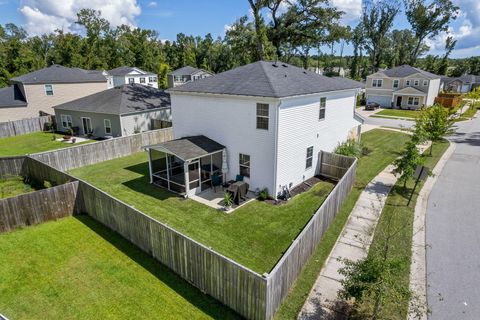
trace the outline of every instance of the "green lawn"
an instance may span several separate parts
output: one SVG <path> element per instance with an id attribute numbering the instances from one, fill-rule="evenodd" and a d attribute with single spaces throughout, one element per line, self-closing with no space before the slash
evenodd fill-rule
<path id="1" fill-rule="evenodd" d="M 455 119 L 456 122 L 461 121 L 469 120 L 473 118 L 477 112 L 480 107 L 480 103 L 472 103 L 470 107 L 459 117 Z"/>
<path id="2" fill-rule="evenodd" d="M 418 194 L 424 183 L 419 184 L 409 206 L 407 206 L 408 198 L 414 185 L 414 180 L 410 179 L 405 189 L 402 182 L 398 182 L 392 189 L 387 199 L 378 224 L 375 231 L 375 235 L 370 249 L 369 254 L 382 254 L 384 246 L 390 230 L 389 252 L 388 259 L 393 259 L 398 262 L 396 271 L 394 281 L 398 283 L 402 283 L 403 287 L 408 288 L 410 271 L 411 257 L 411 248 L 413 229 L 414 210 Z M 386 319 L 406 319 L 408 310 L 409 299 L 403 299 L 398 294 L 394 298 L 386 299 L 379 318 Z M 450 143 L 447 141 L 434 144 L 432 156 L 429 156 L 429 150 L 424 152 L 425 166 L 432 170 L 448 147 Z M 370 310 L 371 306 L 366 302 L 362 309 L 365 310 Z"/>
<path id="3" fill-rule="evenodd" d="M 73 144 L 69 144 L 59 141 L 52 140 L 53 134 L 45 132 L 36 132 L 28 134 L 11 137 L 0 138 L 0 157 L 9 156 L 14 156 L 42 152 L 56 149 L 65 148 L 81 144 L 89 143 L 95 141 L 91 140 L 85 142 Z M 55 138 L 60 138 L 63 136 L 57 133 Z"/>
<path id="4" fill-rule="evenodd" d="M 18 195 L 34 191 L 40 189 L 37 187 L 33 187 L 23 181 L 23 177 L 17 176 L 12 176 L 8 177 L 0 178 L 0 199 L 17 196 Z"/>
<path id="5" fill-rule="evenodd" d="M 269 272 L 310 218 L 322 203 L 333 187 L 331 183 L 321 182 L 308 191 L 298 195 L 285 204 L 278 206 L 263 202 L 253 201 L 241 207 L 229 215 L 190 199 L 184 199 L 173 194 L 162 188 L 150 184 L 148 174 L 148 163 L 146 153 L 142 152 L 130 156 L 116 159 L 73 170 L 72 174 L 87 181 L 149 215 L 238 262 L 260 273 Z"/>
<path id="6" fill-rule="evenodd" d="M 86 216 L 66 218 L 0 235 L 0 312 L 11 319 L 179 319 L 235 319 L 240 318 L 229 309 L 197 290 L 118 235 Z"/>
<path id="7" fill-rule="evenodd" d="M 304 303 L 326 259 L 330 253 L 348 218 L 360 194 L 369 182 L 399 155 L 399 151 L 403 148 L 405 142 L 409 139 L 408 135 L 398 132 L 376 129 L 362 134 L 362 143 L 372 151 L 367 156 L 363 156 L 359 161 L 356 174 L 356 183 L 334 220 L 327 230 L 315 252 L 309 260 L 294 284 L 290 290 L 289 294 L 274 318 L 278 319 L 296 319 L 298 314 Z"/>
<path id="8" fill-rule="evenodd" d="M 400 118 L 414 118 L 418 117 L 421 113 L 419 111 L 411 110 L 390 109 L 389 109 L 384 109 L 374 115 L 376 116 L 388 116 Z"/>

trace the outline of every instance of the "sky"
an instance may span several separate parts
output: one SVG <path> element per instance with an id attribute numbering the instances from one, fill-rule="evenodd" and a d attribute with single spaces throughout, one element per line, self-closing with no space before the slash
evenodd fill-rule
<path id="1" fill-rule="evenodd" d="M 247 0 L 60 0 L 0 0 L 0 25 L 11 22 L 23 26 L 32 36 L 50 32 L 56 29 L 75 32 L 79 31 L 74 24 L 76 13 L 82 8 L 89 8 L 100 10 L 103 16 L 114 26 L 123 24 L 156 30 L 162 40 L 174 40 L 179 32 L 189 35 L 198 35 L 203 36 L 210 33 L 215 37 L 224 35 L 229 25 L 241 16 L 249 13 L 249 6 Z M 456 5 L 460 7 L 460 16 L 451 24 L 449 32 L 457 41 L 457 45 L 451 56 L 458 58 L 480 55 L 480 0 L 453 0 Z M 360 16 L 362 0 L 330 0 L 337 8 L 345 12 L 341 24 L 355 26 Z M 428 53 L 442 55 L 447 34 L 442 34 L 435 39 L 427 40 L 432 50 Z M 401 29 L 410 27 L 403 13 L 401 13 L 394 22 L 394 28 Z M 351 54 L 351 46 L 346 46 L 344 54 Z"/>

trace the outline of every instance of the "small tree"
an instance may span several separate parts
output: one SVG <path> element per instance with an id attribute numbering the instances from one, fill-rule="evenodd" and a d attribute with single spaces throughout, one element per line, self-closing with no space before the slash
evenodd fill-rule
<path id="1" fill-rule="evenodd" d="M 446 136 L 451 134 L 455 131 L 453 127 L 455 122 L 450 116 L 448 111 L 441 105 L 436 104 L 421 111 L 421 115 L 416 120 L 414 136 L 421 142 L 423 142 L 428 140 L 432 142 L 430 149 L 430 155 L 432 155 L 433 146 L 435 142 L 442 140 Z"/>
<path id="2" fill-rule="evenodd" d="M 402 174 L 399 179 L 399 180 L 403 182 L 404 189 L 406 186 L 406 184 L 409 178 L 411 178 L 415 172 L 417 166 L 423 164 L 423 159 L 416 145 L 418 140 L 414 135 L 410 141 L 406 145 L 402 153 L 401 157 L 394 161 L 395 168 L 395 172 Z"/>

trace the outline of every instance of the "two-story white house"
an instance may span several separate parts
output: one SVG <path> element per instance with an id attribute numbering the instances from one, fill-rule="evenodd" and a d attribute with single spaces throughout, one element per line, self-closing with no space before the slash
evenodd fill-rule
<path id="1" fill-rule="evenodd" d="M 440 89 L 440 76 L 431 73 L 417 68 L 406 65 L 402 65 L 394 68 L 377 72 L 368 76 L 366 82 L 366 103 L 377 103 L 383 107 L 389 108 L 414 109 L 418 109 L 423 106 L 433 105 Z"/>
<path id="2" fill-rule="evenodd" d="M 171 72 L 167 75 L 168 88 L 172 88 L 193 81 L 209 77 L 214 74 L 210 72 L 202 69 L 195 68 L 190 66 L 186 66 L 175 70 Z"/>
<path id="3" fill-rule="evenodd" d="M 158 88 L 158 81 L 157 74 L 150 72 L 145 71 L 135 67 L 122 66 L 108 71 L 108 75 L 109 87 L 116 87 L 121 86 L 127 84 L 139 84 L 146 85 L 151 87 Z"/>
<path id="4" fill-rule="evenodd" d="M 318 155 L 321 150 L 333 151 L 336 146 L 350 137 L 356 137 L 361 123 L 354 117 L 355 103 L 359 82 L 337 78 L 328 78 L 294 66 L 279 62 L 260 61 L 170 89 L 173 127 L 175 140 L 148 147 L 152 181 L 179 193 L 190 195 L 211 187 L 210 180 L 213 174 L 221 172 L 226 180 L 235 180 L 238 174 L 249 184 L 250 190 L 268 188 L 271 195 L 276 196 L 285 188 L 291 188 L 314 176 L 319 162 Z"/>

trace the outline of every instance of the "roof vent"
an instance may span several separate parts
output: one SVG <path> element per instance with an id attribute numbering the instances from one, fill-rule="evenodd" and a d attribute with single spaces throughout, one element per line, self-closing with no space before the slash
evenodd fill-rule
<path id="1" fill-rule="evenodd" d="M 281 65 L 286 68 L 288 67 L 288 65 L 284 64 Z"/>
<path id="2" fill-rule="evenodd" d="M 302 72 L 305 74 L 307 74 L 307 72 L 305 71 Z"/>
<path id="3" fill-rule="evenodd" d="M 279 66 L 275 63 L 273 63 L 272 66 L 276 68 Z"/>

